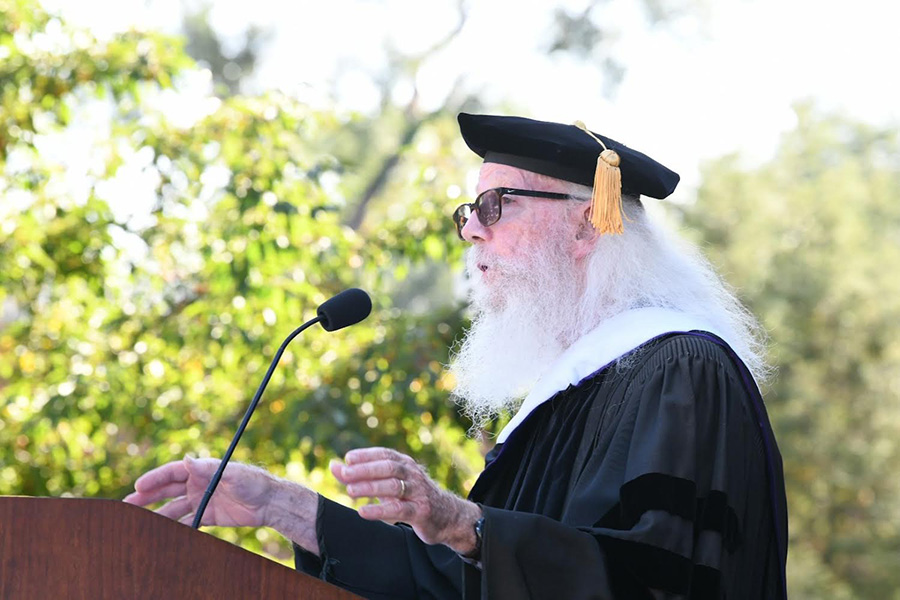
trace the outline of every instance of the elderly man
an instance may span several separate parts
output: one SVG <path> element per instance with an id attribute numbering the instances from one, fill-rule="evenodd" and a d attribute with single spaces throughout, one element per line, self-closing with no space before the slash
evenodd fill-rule
<path id="1" fill-rule="evenodd" d="M 466 501 L 441 489 L 412 458 L 385 448 L 354 449 L 330 468 L 351 497 L 380 499 L 356 511 L 336 504 L 304 487 L 243 464 L 230 465 L 203 519 L 204 525 L 271 526 L 294 541 L 298 567 L 368 598 L 783 598 L 787 523 L 781 462 L 754 379 L 766 375 L 755 322 L 699 256 L 669 239 L 646 218 L 639 195 L 663 198 L 673 191 L 679 176 L 643 154 L 580 127 L 519 118 L 461 114 L 459 121 L 464 140 L 483 160 L 475 203 L 461 205 L 454 214 L 459 236 L 471 245 L 467 257 L 474 320 L 450 365 L 458 384 L 454 395 L 478 427 L 505 410 L 516 413 L 488 455 L 485 468 Z M 172 499 L 157 511 L 179 520 L 189 520 L 218 462 L 186 458 L 144 474 L 126 501 L 141 505 Z"/>

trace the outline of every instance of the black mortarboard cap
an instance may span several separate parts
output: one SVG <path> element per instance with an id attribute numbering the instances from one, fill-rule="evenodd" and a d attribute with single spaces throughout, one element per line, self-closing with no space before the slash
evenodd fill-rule
<path id="1" fill-rule="evenodd" d="M 488 162 L 496 162 L 588 186 L 593 186 L 597 158 L 604 148 L 577 126 L 509 116 L 478 115 L 459 113 L 458 120 L 462 136 L 469 148 Z M 679 175 L 646 155 L 614 140 L 595 133 L 609 149 L 615 150 L 619 155 L 623 192 L 630 194 L 637 194 L 663 199 L 673 192 L 679 181 Z"/>
<path id="2" fill-rule="evenodd" d="M 504 164 L 571 182 L 593 187 L 597 196 L 602 171 L 615 170 L 614 186 L 622 188 L 614 194 L 644 195 L 659 199 L 669 196 L 679 183 L 679 175 L 646 155 L 614 140 L 588 131 L 581 125 L 568 125 L 519 117 L 459 113 L 458 120 L 462 136 L 469 148 L 488 162 Z M 611 150 L 619 156 L 611 170 L 604 162 L 613 163 L 606 158 L 598 160 L 605 149 Z M 604 187 L 610 185 L 607 181 L 603 181 Z"/>

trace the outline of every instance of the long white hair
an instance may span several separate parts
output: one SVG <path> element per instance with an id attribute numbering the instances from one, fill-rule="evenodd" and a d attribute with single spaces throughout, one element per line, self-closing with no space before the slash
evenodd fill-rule
<path id="1" fill-rule="evenodd" d="M 696 247 L 671 235 L 666 229 L 649 218 L 639 200 L 630 197 L 623 204 L 630 222 L 625 222 L 625 233 L 619 236 L 607 235 L 601 237 L 590 257 L 587 267 L 587 282 L 575 313 L 580 318 L 575 326 L 582 335 L 605 319 L 628 309 L 647 307 L 669 308 L 696 315 L 716 328 L 745 363 L 759 384 L 765 382 L 771 373 L 765 359 L 766 334 L 758 321 L 742 304 L 736 294 L 718 274 Z"/>

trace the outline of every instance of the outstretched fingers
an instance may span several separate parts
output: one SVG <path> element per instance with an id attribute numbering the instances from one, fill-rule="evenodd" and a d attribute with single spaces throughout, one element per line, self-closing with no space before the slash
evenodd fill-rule
<path id="1" fill-rule="evenodd" d="M 335 477 L 346 486 L 347 494 L 355 498 L 365 497 L 377 499 L 377 503 L 361 506 L 358 510 L 359 515 L 365 519 L 389 522 L 403 522 L 411 526 L 419 538 L 427 544 L 444 543 L 459 551 L 470 552 L 473 544 L 473 526 L 481 514 L 481 509 L 476 505 L 441 489 L 412 458 L 396 451 L 384 448 L 366 448 L 349 451 L 345 456 L 345 462 L 332 461 L 330 468 Z"/>
<path id="2" fill-rule="evenodd" d="M 410 457 L 392 449 L 380 447 L 355 449 L 347 452 L 344 458 L 347 465 L 357 465 L 377 461 L 386 461 L 415 463 Z"/>
<path id="3" fill-rule="evenodd" d="M 345 455 L 345 464 L 334 460 L 330 466 L 335 477 L 346 486 L 347 494 L 354 498 L 377 498 L 380 502 L 362 507 L 359 512 L 364 518 L 376 520 L 413 522 L 418 517 L 426 517 L 429 510 L 429 500 L 436 488 L 419 465 L 410 457 L 394 450 L 376 447 L 352 450 Z"/>
<path id="4" fill-rule="evenodd" d="M 194 511 L 191 503 L 187 497 L 179 497 L 167 503 L 155 511 L 156 513 L 174 520 L 182 521 L 183 519 L 192 515 Z"/>
<path id="5" fill-rule="evenodd" d="M 159 487 L 153 487 L 145 488 L 145 491 L 135 491 L 124 498 L 124 501 L 133 504 L 140 506 L 146 506 L 164 500 L 186 495 L 186 483 L 176 481 Z"/>
<path id="6" fill-rule="evenodd" d="M 357 482 L 372 481 L 393 478 L 402 479 L 411 477 L 411 468 L 407 463 L 390 460 L 377 460 L 369 462 L 339 465 L 331 470 L 343 484 L 351 484 Z"/>
<path id="7" fill-rule="evenodd" d="M 155 468 L 140 476 L 135 482 L 135 490 L 139 493 L 151 493 L 155 490 L 169 485 L 175 483 L 185 484 L 189 476 L 187 469 L 182 461 L 174 461 Z"/>
<path id="8" fill-rule="evenodd" d="M 353 498 L 364 497 L 391 498 L 403 499 L 409 497 L 412 491 L 412 483 L 396 477 L 391 478 L 361 481 L 354 483 L 349 483 L 346 487 L 347 494 Z"/>

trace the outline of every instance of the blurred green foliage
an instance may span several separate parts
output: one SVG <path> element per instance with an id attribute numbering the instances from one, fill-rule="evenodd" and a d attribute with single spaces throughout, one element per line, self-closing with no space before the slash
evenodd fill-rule
<path id="1" fill-rule="evenodd" d="M 696 204 L 687 211 L 686 219 L 710 257 L 764 323 L 771 337 L 771 360 L 779 370 L 765 394 L 784 460 L 790 512 L 789 581 L 794 598 L 900 598 L 900 427 L 900 136 L 896 129 L 881 129 L 817 112 L 812 105 L 796 106 L 797 128 L 785 136 L 773 161 L 756 168 L 747 169 L 732 155 L 707 165 Z"/>
<path id="2" fill-rule="evenodd" d="M 473 163 L 456 145 L 454 116 L 432 120 L 418 132 L 416 152 L 395 169 L 378 202 L 379 214 L 355 231 L 342 223 L 351 204 L 342 199 L 364 183 L 343 181 L 345 167 L 369 159 L 351 132 L 374 127 L 359 116 L 318 112 L 283 96 L 213 100 L 213 111 L 189 127 L 178 127 L 155 101 L 193 67 L 177 40 L 135 32 L 103 44 L 45 14 L 26 0 L 2 0 L 0 151 L 0 304 L 13 314 L 0 328 L 0 494 L 123 497 L 142 471 L 185 454 L 221 455 L 280 341 L 328 297 L 346 287 L 359 286 L 373 292 L 374 314 L 360 326 L 329 334 L 317 328 L 295 341 L 286 353 L 235 456 L 338 497 L 339 489 L 325 470 L 328 460 L 358 446 L 385 445 L 414 455 L 450 488 L 463 493 L 480 469 L 480 452 L 448 398 L 449 383 L 442 369 L 462 319 L 459 299 L 427 300 L 416 277 L 431 263 L 458 263 L 461 250 L 450 221 L 447 191 Z M 75 151 L 61 132 L 85 125 L 76 121 L 98 103 L 111 109 L 113 124 L 109 134 Z M 284 559 L 288 545 L 265 532 L 222 530 L 218 534 Z M 90 155 L 91 166 L 77 179 L 53 146 Z M 149 205 L 131 201 L 150 196 Z"/>
<path id="3" fill-rule="evenodd" d="M 448 217 L 474 162 L 458 138 L 452 110 L 422 116 L 409 128 L 409 107 L 386 106 L 376 118 L 311 108 L 284 96 L 206 98 L 201 117 L 187 127 L 171 114 L 171 104 L 195 69 L 178 39 L 137 31 L 103 42 L 44 13 L 33 0 L 0 1 L 0 494 L 123 497 L 141 472 L 185 453 L 220 456 L 281 339 L 333 293 L 353 285 L 370 290 L 375 304 L 372 317 L 359 326 L 333 333 L 311 329 L 287 351 L 235 456 L 342 499 L 325 466 L 350 448 L 378 444 L 409 452 L 451 489 L 464 492 L 478 473 L 481 455 L 447 397 L 446 350 L 461 330 L 464 315 L 449 283 L 462 252 Z M 696 204 L 682 209 L 682 220 L 771 333 L 772 359 L 779 371 L 765 392 L 785 462 L 791 518 L 790 583 L 792 598 L 897 598 L 900 580 L 900 441 L 900 143 L 896 130 L 877 129 L 799 106 L 797 129 L 786 136 L 772 162 L 748 169 L 733 155 L 707 165 Z M 220 530 L 215 534 L 285 561 L 287 544 L 271 531 Z M 92 135 L 89 115 L 99 106 L 108 112 L 109 130 Z"/>

